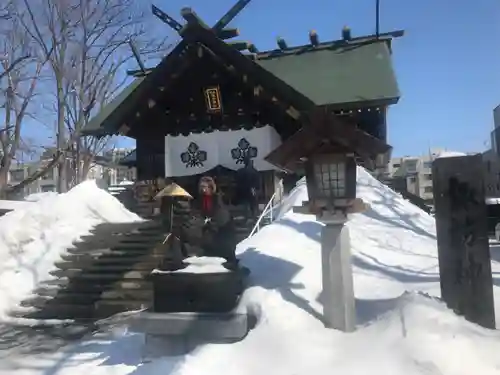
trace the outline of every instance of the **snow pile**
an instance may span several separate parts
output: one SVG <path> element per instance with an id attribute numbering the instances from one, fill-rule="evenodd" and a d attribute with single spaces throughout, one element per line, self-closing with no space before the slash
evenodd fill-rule
<path id="1" fill-rule="evenodd" d="M 82 235 L 87 234 L 92 227 L 103 222 L 128 222 L 141 220 L 138 216 L 126 210 L 119 201 L 103 190 L 98 188 L 93 179 L 80 184 L 65 194 L 49 194 L 35 197 L 35 201 L 30 203 L 27 209 L 20 208 L 8 213 L 0 219 L 0 316 L 24 297 L 40 282 L 49 278 L 48 272 L 52 269 L 54 261 L 58 260 L 61 253 Z"/>
<path id="2" fill-rule="evenodd" d="M 354 215 L 349 223 L 353 248 L 352 257 L 358 319 L 358 330 L 350 334 L 325 329 L 321 321 L 322 308 L 319 235 L 322 225 L 311 216 L 288 212 L 277 222 L 273 223 L 239 245 L 240 258 L 243 264 L 251 269 L 250 285 L 243 297 L 243 301 L 257 318 L 257 324 L 244 340 L 238 343 L 201 346 L 185 357 L 167 358 L 141 364 L 142 336 L 128 334 L 116 341 L 96 339 L 85 343 L 66 354 L 59 353 L 52 358 L 19 358 L 0 365 L 10 375 L 20 368 L 40 369 L 38 373 L 78 374 L 82 373 L 105 374 L 139 374 L 208 375 L 225 374 L 252 375 L 273 373 L 277 375 L 340 374 L 398 374 L 491 375 L 500 373 L 500 334 L 474 325 L 455 315 L 433 296 L 439 296 L 439 281 L 434 219 L 358 168 L 358 195 L 372 206 L 367 213 Z M 289 207 L 301 204 L 307 197 L 306 185 L 301 183 L 284 203 Z M 498 262 L 493 263 L 494 272 L 499 272 Z"/>
<path id="3" fill-rule="evenodd" d="M 50 197 L 52 198 L 57 196 L 59 194 L 56 192 L 42 192 L 38 193 L 34 193 L 29 195 L 24 198 L 25 201 L 32 202 L 36 202 Z"/>

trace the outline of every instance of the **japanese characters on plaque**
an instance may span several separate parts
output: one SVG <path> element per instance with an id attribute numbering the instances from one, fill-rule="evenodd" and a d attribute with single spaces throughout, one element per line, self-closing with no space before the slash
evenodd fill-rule
<path id="1" fill-rule="evenodd" d="M 214 87 L 209 87 L 204 90 L 205 98 L 207 109 L 208 112 L 213 113 L 220 113 L 222 110 L 222 104 L 221 99 L 220 90 L 219 86 L 212 86 Z"/>

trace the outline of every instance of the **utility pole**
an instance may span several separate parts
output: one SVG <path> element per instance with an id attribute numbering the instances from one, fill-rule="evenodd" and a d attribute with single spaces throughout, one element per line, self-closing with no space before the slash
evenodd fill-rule
<path id="1" fill-rule="evenodd" d="M 380 0 L 376 0 L 376 37 L 379 38 L 380 32 Z"/>

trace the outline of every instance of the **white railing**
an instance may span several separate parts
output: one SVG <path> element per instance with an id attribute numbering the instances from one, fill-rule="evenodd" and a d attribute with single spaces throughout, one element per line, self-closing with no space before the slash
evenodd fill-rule
<path id="1" fill-rule="evenodd" d="M 261 221 L 268 216 L 271 224 L 275 219 L 274 211 L 279 208 L 282 202 L 283 196 L 283 191 L 281 186 L 277 188 L 263 210 L 252 230 L 247 238 L 251 237 L 261 229 Z M 279 201 L 277 204 L 273 204 L 276 197 L 279 192 Z"/>

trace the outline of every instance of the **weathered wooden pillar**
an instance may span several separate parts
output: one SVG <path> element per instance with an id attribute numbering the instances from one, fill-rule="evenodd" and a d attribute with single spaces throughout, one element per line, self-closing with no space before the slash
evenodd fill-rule
<path id="1" fill-rule="evenodd" d="M 495 329 L 495 316 L 491 264 L 487 231 L 487 212 L 483 179 L 482 155 L 437 158 L 433 163 L 433 183 L 435 206 L 441 291 L 443 299 L 449 307 L 469 320 L 487 328 Z"/>

